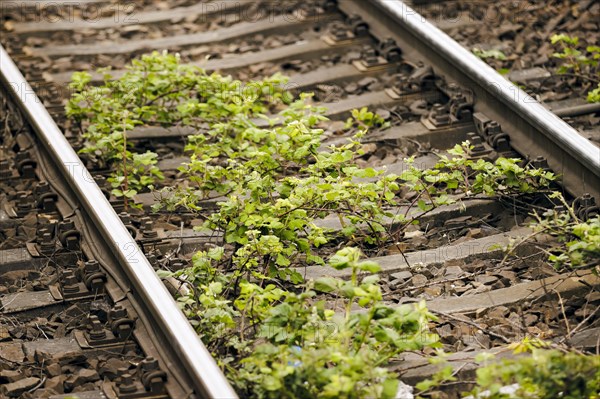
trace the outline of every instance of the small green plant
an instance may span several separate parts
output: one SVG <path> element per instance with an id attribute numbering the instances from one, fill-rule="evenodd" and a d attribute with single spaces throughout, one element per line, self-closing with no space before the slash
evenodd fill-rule
<path id="1" fill-rule="evenodd" d="M 360 140 L 372 128 L 386 128 L 387 122 L 367 109 L 355 110 L 347 126 L 355 135 L 345 143 L 325 148 L 323 138 L 324 110 L 310 104 L 310 93 L 295 99 L 279 87 L 286 79 L 278 75 L 251 83 L 252 92 L 240 94 L 242 82 L 181 64 L 178 56 L 154 53 L 134 62 L 122 79 L 108 80 L 100 87 L 89 86 L 89 77 L 81 74 L 73 83 L 76 92 L 67 109 L 81 126 L 90 153 L 114 169 L 110 180 L 118 194 L 128 198 L 139 185 L 152 184 L 156 155 L 135 152 L 125 133 L 137 126 L 189 126 L 196 131 L 185 146 L 191 161 L 179 169 L 186 182 L 155 193 L 162 199 L 154 210 L 177 211 L 182 208 L 198 213 L 205 221 L 201 228 L 223 233 L 219 245 L 194 254 L 190 268 L 173 273 L 162 272 L 186 282 L 191 290 L 177 299 L 180 305 L 241 396 L 258 398 L 293 397 L 394 397 L 397 378 L 383 366 L 402 351 L 436 345 L 436 337 L 427 332 L 427 324 L 433 317 L 422 304 L 392 308 L 384 305 L 377 275 L 378 264 L 359 260 L 361 252 L 378 250 L 433 208 L 481 194 L 492 196 L 518 196 L 547 188 L 555 176 L 546 171 L 520 166 L 518 160 L 501 158 L 494 162 L 471 159 L 469 142 L 455 147 L 431 169 L 411 168 L 401 176 L 358 166 L 357 159 L 364 154 Z M 351 271 L 350 281 L 332 278 L 305 281 L 300 268 L 313 264 Z M 204 210 L 202 200 L 219 196 L 224 197 L 210 214 Z M 321 228 L 318 222 L 326 217 L 338 222 L 338 228 Z M 401 196 L 402 189 L 416 195 L 409 200 Z M 398 214 L 398 205 L 406 205 L 407 212 Z M 408 217 L 409 210 L 419 210 Z"/>
<path id="2" fill-rule="evenodd" d="M 355 109 L 351 111 L 351 117 L 347 119 L 345 127 L 347 129 L 354 127 L 365 128 L 376 128 L 385 129 L 390 126 L 390 122 L 386 122 L 381 116 L 376 113 L 369 111 L 367 107 L 364 107 L 359 110 Z"/>
<path id="3" fill-rule="evenodd" d="M 600 102 L 600 71 L 597 69 L 600 61 L 600 47 L 592 45 L 588 46 L 584 49 L 580 48 L 579 43 L 579 37 L 571 36 L 564 34 L 555 34 L 550 39 L 552 44 L 559 47 L 560 51 L 553 53 L 553 57 L 563 60 L 557 71 L 560 74 L 571 74 L 588 81 L 593 82 L 597 85 L 597 88 L 590 90 L 587 95 L 587 101 L 591 103 L 596 102 Z"/>
<path id="4" fill-rule="evenodd" d="M 527 337 L 521 341 L 510 344 L 507 349 L 512 351 L 512 356 L 501 359 L 497 359 L 495 354 L 484 352 L 477 354 L 475 360 L 480 366 L 476 371 L 475 387 L 468 392 L 462 392 L 462 397 L 469 399 L 552 399 L 558 398 L 579 399 L 600 399 L 600 356 L 572 352 L 557 348 L 552 348 L 552 344 L 539 339 Z M 417 384 L 418 399 L 435 396 L 436 392 L 457 379 L 455 375 L 460 369 L 455 370 L 447 361 L 447 355 L 440 352 L 440 356 L 429 359 L 432 364 L 437 364 L 441 367 L 432 377 Z"/>
<path id="5" fill-rule="evenodd" d="M 475 55 L 479 58 L 483 60 L 489 59 L 490 58 L 503 61 L 507 59 L 506 55 L 500 50 L 494 49 L 488 50 L 484 50 L 477 48 L 473 48 L 472 52 Z"/>
<path id="6" fill-rule="evenodd" d="M 113 188 L 112 193 L 117 197 L 124 197 L 125 201 L 132 198 L 139 192 L 146 188 L 152 190 L 155 182 L 164 178 L 162 173 L 156 165 L 158 161 L 156 153 L 148 151 L 145 153 L 133 153 L 127 150 L 125 145 L 123 145 L 123 152 L 115 161 L 117 166 L 111 176 L 107 179 Z M 118 167 L 119 164 L 123 166 Z"/>
<path id="7" fill-rule="evenodd" d="M 600 103 L 600 84 L 599 82 L 597 88 L 594 89 L 588 92 L 587 97 L 587 101 L 590 103 Z"/>
<path id="8" fill-rule="evenodd" d="M 260 172 L 267 162 L 248 161 L 243 164 L 230 164 L 228 171 L 239 178 L 235 181 L 229 180 L 234 186 L 226 201 L 220 203 L 218 211 L 209 216 L 204 227 L 223 232 L 226 243 L 236 245 L 235 262 L 242 270 L 261 278 L 280 277 L 289 277 L 296 283 L 301 279 L 298 273 L 291 270 L 291 266 L 303 264 L 322 264 L 323 260 L 314 251 L 332 240 L 339 233 L 318 227 L 315 221 L 330 214 L 337 215 L 342 227 L 341 236 L 374 245 L 385 231 L 384 225 L 386 218 L 394 218 L 394 214 L 383 207 L 395 205 L 395 193 L 398 189 L 395 175 L 384 176 L 371 168 L 361 169 L 352 164 L 358 142 L 352 141 L 346 145 L 331 148 L 329 152 L 315 152 L 308 157 L 314 161 L 310 164 L 296 169 L 299 177 Z M 271 163 L 278 158 L 268 152 Z M 370 176 L 374 181 L 359 181 Z"/>
<path id="9" fill-rule="evenodd" d="M 312 155 L 314 161 L 298 169 L 298 176 L 281 176 L 282 171 L 272 174 L 245 169 L 238 173 L 237 185 L 215 213 L 208 217 L 207 227 L 224 231 L 225 244 L 233 244 L 233 248 L 220 247 L 195 255 L 193 269 L 180 272 L 197 288 L 193 296 L 180 298 L 182 305 L 209 347 L 218 358 L 239 391 L 248 397 L 281 397 L 283 391 L 290 397 L 310 397 L 325 391 L 327 397 L 389 397 L 397 385 L 394 378 L 379 367 L 402 350 L 434 342 L 431 337 L 424 340 L 406 339 L 402 320 L 396 312 L 381 305 L 381 295 L 376 276 L 362 276 L 377 272 L 380 268 L 372 262 L 360 262 L 358 248 L 346 248 L 330 258 L 329 265 L 337 269 L 351 268 L 352 272 L 349 282 L 331 277 L 304 282 L 294 265 L 325 264 L 316 250 L 330 242 L 335 235 L 317 227 L 313 220 L 334 213 L 340 215 L 343 236 L 351 241 L 360 234 L 376 245 L 379 232 L 384 229 L 384 218 L 395 215 L 380 207 L 388 201 L 391 206 L 399 187 L 398 176 L 381 177 L 375 170 L 358 168 L 350 163 L 359 151 L 360 142 L 351 140 L 348 144 Z M 496 164 L 468 158 L 469 144 L 465 143 L 451 150 L 452 158 L 444 157 L 434 169 L 420 170 L 414 167 L 402 177 L 405 185 L 423 193 L 422 211 L 453 202 L 450 195 L 461 191 L 466 195 L 485 193 L 492 195 L 530 193 L 549 184 L 555 176 L 542 170 L 519 167 L 516 160 L 498 160 Z M 338 317 L 317 298 L 317 293 L 332 294 L 343 311 Z M 362 307 L 370 311 L 354 314 L 352 306 Z M 426 315 L 424 308 L 408 318 Z M 286 281 L 296 284 L 294 288 L 283 289 Z M 423 323 L 414 320 L 414 329 L 423 328 Z M 359 229 L 368 221 L 372 224 L 363 232 Z M 258 338 L 269 341 L 255 346 Z M 376 179 L 371 182 L 355 181 L 366 178 Z M 400 312 L 408 317 L 410 307 Z M 334 331 L 335 341 L 327 339 Z M 440 380 L 448 379 L 451 375 L 440 376 Z M 247 159 L 243 166 L 254 164 Z M 481 170 L 479 178 L 473 168 Z"/>
<path id="10" fill-rule="evenodd" d="M 482 60 L 486 60 L 491 59 L 502 61 L 506 61 L 507 59 L 506 55 L 500 50 L 495 49 L 487 50 L 482 50 L 478 48 L 473 48 L 472 50 L 473 54 Z M 510 72 L 510 68 L 500 68 L 496 71 L 502 75 L 506 75 Z"/>
<path id="11" fill-rule="evenodd" d="M 117 197 L 123 197 L 126 209 L 130 199 L 141 190 L 152 189 L 154 183 L 164 177 L 156 166 L 158 156 L 152 152 L 141 154 L 133 153 L 130 149 L 127 142 L 127 132 L 132 130 L 138 122 L 136 115 L 126 104 L 134 100 L 134 91 L 124 92 L 121 86 L 108 83 L 101 87 L 90 87 L 91 77 L 87 72 L 74 73 L 70 86 L 75 92 L 67 105 L 67 115 L 75 119 L 83 130 L 82 122 L 86 121 L 86 130 L 83 136 L 86 140 L 86 145 L 79 151 L 100 160 L 100 166 L 106 166 L 113 170 L 108 179 L 113 188 L 112 193 Z"/>
<path id="12" fill-rule="evenodd" d="M 544 249 L 547 253 L 550 261 L 558 268 L 592 268 L 600 264 L 600 215 L 596 215 L 586 220 L 580 219 L 571 205 L 566 202 L 560 193 L 556 193 L 551 196 L 559 199 L 564 210 L 560 211 L 550 210 L 541 215 L 534 213 L 536 220 L 533 226 L 536 231 L 552 235 L 559 240 L 559 245 L 549 249 Z"/>
<path id="13" fill-rule="evenodd" d="M 235 125 L 236 117 L 245 122 L 244 117 L 261 115 L 267 112 L 271 106 L 285 100 L 285 91 L 280 88 L 286 79 L 279 75 L 259 81 L 254 81 L 244 85 L 239 81 L 216 74 L 209 74 L 198 67 L 182 64 L 178 55 L 155 52 L 132 62 L 123 76 L 115 80 L 105 69 L 104 84 L 92 87 L 89 72 L 74 72 L 70 87 L 74 91 L 66 107 L 67 115 L 78 124 L 85 142 L 80 152 L 87 154 L 101 166 L 106 166 L 112 170 L 109 180 L 113 186 L 113 194 L 118 197 L 131 198 L 140 190 L 151 188 L 154 183 L 162 179 L 162 175 L 156 166 L 156 153 L 135 154 L 126 133 L 139 126 L 190 126 L 202 131 L 206 123 L 215 123 L 228 119 L 233 120 L 227 125 L 242 129 L 242 125 Z"/>
<path id="14" fill-rule="evenodd" d="M 587 66 L 593 67 L 597 67 L 600 59 L 600 47 L 596 46 L 588 46 L 583 50 L 578 48 L 579 44 L 579 38 L 570 36 L 565 34 L 555 34 L 550 38 L 552 45 L 559 45 L 562 51 L 553 53 L 553 57 L 565 60 L 565 62 L 558 70 L 559 73 L 565 73 L 570 72 L 581 73 L 585 72 Z"/>
<path id="15" fill-rule="evenodd" d="M 356 248 L 344 248 L 331 257 L 328 264 L 337 270 L 350 269 L 353 275 L 349 281 L 329 277 L 303 283 L 292 290 L 282 289 L 273 284 L 263 286 L 244 280 L 238 293 L 227 288 L 236 274 L 220 274 L 213 263 L 223 260 L 223 249 L 200 253 L 195 257 L 193 269 L 182 271 L 176 274 L 191 276 L 195 289 L 189 296 L 179 298 L 180 303 L 207 344 L 228 372 L 231 381 L 243 397 L 256 398 L 295 398 L 302 397 L 351 398 L 394 398 L 398 384 L 397 377 L 383 366 L 401 352 L 436 345 L 437 337 L 428 331 L 427 323 L 434 318 L 422 304 L 393 307 L 384 306 L 378 276 L 379 266 L 373 262 L 360 260 L 361 252 Z M 334 306 L 318 297 L 320 292 L 337 298 Z M 364 312 L 355 312 L 355 307 L 362 308 Z"/>
<path id="16" fill-rule="evenodd" d="M 481 159 L 472 159 L 469 154 L 472 147 L 468 141 L 447 151 L 452 157 L 442 155 L 436 165 L 430 169 L 420 169 L 413 166 L 414 158 L 406 160 L 412 166 L 400 176 L 407 186 L 418 194 L 413 201 L 424 211 L 454 202 L 458 199 L 449 195 L 460 193 L 466 196 L 474 196 L 480 194 L 484 194 L 488 196 L 502 195 L 511 196 L 534 193 L 540 191 L 547 190 L 555 179 L 555 175 L 551 172 L 526 166 L 520 166 L 521 159 L 498 158 L 494 163 Z"/>
<path id="17" fill-rule="evenodd" d="M 477 370 L 477 387 L 470 393 L 474 398 L 505 399 L 521 398 L 550 399 L 558 398 L 573 399 L 598 399 L 600 395 L 600 356 L 537 348 L 533 347 L 529 355 L 522 355 L 515 358 L 498 361 L 492 361 Z M 510 394 L 501 388 L 510 387 Z"/>

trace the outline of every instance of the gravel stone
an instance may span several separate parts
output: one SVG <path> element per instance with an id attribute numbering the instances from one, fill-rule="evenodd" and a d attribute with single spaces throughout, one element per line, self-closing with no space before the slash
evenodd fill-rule
<path id="1" fill-rule="evenodd" d="M 486 285 L 490 285 L 498 281 L 498 277 L 486 275 L 482 275 L 480 276 L 476 276 L 475 280 L 478 282 L 479 282 Z"/>
<path id="2" fill-rule="evenodd" d="M 476 259 L 476 260 L 462 264 L 461 267 L 465 272 L 471 273 L 490 268 L 492 266 L 490 262 L 487 260 L 482 260 Z M 449 262 L 446 263 L 449 264 Z"/>
<path id="3" fill-rule="evenodd" d="M 376 79 L 372 77 L 365 77 L 358 82 L 358 86 L 362 88 L 365 88 L 372 84 L 377 82 L 377 79 Z"/>
<path id="4" fill-rule="evenodd" d="M 48 389 L 52 389 L 54 391 L 58 394 L 60 394 L 64 393 L 64 381 L 65 381 L 67 377 L 63 375 L 59 375 L 61 376 L 57 376 L 47 379 L 44 384 L 44 387 Z"/>
<path id="5" fill-rule="evenodd" d="M 391 274 L 392 279 L 396 279 L 404 281 L 409 279 L 413 276 L 411 272 L 407 270 L 403 271 Z"/>
<path id="6" fill-rule="evenodd" d="M 353 94 L 357 92 L 359 88 L 357 84 L 355 83 L 350 83 L 344 87 L 345 91 L 349 94 Z"/>
<path id="7" fill-rule="evenodd" d="M 2 387 L 2 393 L 9 397 L 18 397 L 25 392 L 29 390 L 39 384 L 41 380 L 35 377 L 28 377 L 12 383 L 4 384 Z"/>
<path id="8" fill-rule="evenodd" d="M 463 272 L 462 268 L 458 266 L 448 266 L 445 271 L 445 276 L 450 277 L 456 277 L 460 276 Z"/>
<path id="9" fill-rule="evenodd" d="M 96 387 L 93 383 L 86 383 L 82 385 L 78 385 L 73 388 L 72 392 L 86 392 L 93 391 L 97 388 Z"/>
<path id="10" fill-rule="evenodd" d="M 3 370 L 1 371 L 0 372 L 0 383 L 11 383 L 19 380 L 25 377 L 23 375 L 20 371 L 16 370 Z"/>
<path id="11" fill-rule="evenodd" d="M 46 373 L 51 377 L 55 377 L 60 375 L 61 373 L 61 367 L 59 363 L 53 362 L 55 363 L 51 363 L 46 366 Z"/>
<path id="12" fill-rule="evenodd" d="M 428 287 L 424 288 L 424 293 L 432 297 L 437 297 L 441 295 L 442 293 L 442 288 L 439 286 L 431 286 L 433 287 Z"/>
<path id="13" fill-rule="evenodd" d="M 499 277 L 500 277 L 503 282 L 504 283 L 508 285 L 516 283 L 517 279 L 516 273 L 512 271 L 508 270 L 504 270 L 494 274 Z"/>
<path id="14" fill-rule="evenodd" d="M 51 389 L 43 388 L 39 388 L 41 389 L 36 389 L 31 395 L 31 399 L 57 399 L 61 397 L 56 397 L 60 394 L 59 393 Z"/>
<path id="15" fill-rule="evenodd" d="M 457 338 L 455 333 L 451 325 L 449 324 L 445 324 L 441 326 L 436 328 L 436 333 L 445 341 L 452 345 L 456 342 Z"/>
<path id="16" fill-rule="evenodd" d="M 538 321 L 538 317 L 536 315 L 530 314 L 526 314 L 524 317 L 524 322 L 526 326 L 530 326 L 534 324 Z"/>
<path id="17" fill-rule="evenodd" d="M 76 376 L 75 383 L 77 385 L 83 384 L 88 382 L 92 382 L 96 381 L 100 379 L 100 377 L 97 371 L 93 369 L 89 369 L 85 368 L 84 369 L 80 369 Z"/>
<path id="18" fill-rule="evenodd" d="M 22 344 L 19 342 L 13 342 L 0 345 L 0 358 L 13 362 L 17 363 L 21 363 L 24 361 L 25 355 L 22 348 Z"/>
<path id="19" fill-rule="evenodd" d="M 427 277 L 422 274 L 418 274 L 414 276 L 413 276 L 411 281 L 414 286 L 420 286 L 426 284 L 428 281 Z"/>
<path id="20" fill-rule="evenodd" d="M 479 331 L 478 330 L 474 336 L 474 340 L 478 345 L 484 349 L 489 349 L 491 346 L 491 341 L 488 335 L 482 332 Z"/>

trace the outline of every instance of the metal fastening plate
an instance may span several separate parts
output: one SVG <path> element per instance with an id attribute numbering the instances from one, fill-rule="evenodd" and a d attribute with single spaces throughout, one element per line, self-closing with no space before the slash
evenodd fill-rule
<path id="1" fill-rule="evenodd" d="M 74 336 L 81 348 L 95 348 L 106 345 L 106 344 L 105 340 L 100 340 L 99 342 L 99 346 L 98 344 L 90 343 L 90 341 L 86 336 L 85 331 L 83 330 L 76 329 L 73 333 Z M 117 341 L 113 340 L 113 342 L 123 342 L 121 341 Z"/>
<path id="2" fill-rule="evenodd" d="M 473 120 L 474 120 L 477 132 L 479 134 L 483 137 L 485 136 L 485 130 L 486 126 L 493 121 L 484 114 L 480 112 L 475 112 L 473 115 Z"/>
<path id="3" fill-rule="evenodd" d="M 363 60 L 355 60 L 351 63 L 361 72 L 374 71 L 381 70 L 389 68 L 389 62 L 384 58 L 378 55 L 377 59 L 377 63 L 369 65 Z"/>
<path id="4" fill-rule="evenodd" d="M 352 32 L 348 30 L 347 34 L 347 38 L 340 40 L 336 38 L 330 33 L 327 34 L 322 36 L 321 39 L 328 45 L 333 47 L 347 45 L 356 42 L 356 37 L 353 32 Z"/>
<path id="5" fill-rule="evenodd" d="M 428 116 L 424 116 L 421 118 L 421 122 L 429 131 L 443 130 L 449 128 L 449 127 L 458 128 L 462 126 L 472 126 L 472 121 L 464 122 L 458 122 L 455 118 L 451 117 L 449 123 L 445 124 L 436 125 L 432 122 Z"/>
<path id="6" fill-rule="evenodd" d="M 396 100 L 400 99 L 402 96 L 398 91 L 392 88 L 386 88 L 385 91 L 388 96 L 393 99 Z"/>
<path id="7" fill-rule="evenodd" d="M 50 293 L 55 300 L 61 300 L 61 302 L 64 298 L 62 295 L 62 294 L 58 285 L 49 285 L 48 288 Z"/>
<path id="8" fill-rule="evenodd" d="M 156 237 L 148 237 L 144 236 L 143 231 L 138 231 L 138 234 L 136 238 L 136 241 L 142 244 L 146 244 L 159 243 L 166 239 L 167 237 L 163 228 L 153 228 L 153 230 L 152 231 L 156 233 Z"/>
<path id="9" fill-rule="evenodd" d="M 36 243 L 32 242 L 27 242 L 26 245 L 26 247 L 30 255 L 34 258 L 38 258 L 42 256 L 39 252 L 37 247 Z"/>

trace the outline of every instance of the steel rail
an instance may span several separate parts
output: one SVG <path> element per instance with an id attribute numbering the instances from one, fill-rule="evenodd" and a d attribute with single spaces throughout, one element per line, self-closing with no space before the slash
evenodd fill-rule
<path id="1" fill-rule="evenodd" d="M 214 360 L 172 298 L 102 192 L 90 175 L 42 103 L 3 47 L 0 44 L 0 73 L 1 81 L 8 89 L 34 129 L 40 141 L 52 157 L 65 180 L 69 183 L 81 204 L 104 238 L 125 271 L 137 293 L 144 301 L 144 305 L 150 310 L 152 318 L 159 326 L 186 369 L 197 393 L 207 398 L 237 398 L 236 394 L 229 384 Z"/>
<path id="2" fill-rule="evenodd" d="M 392 35 L 404 51 L 418 54 L 422 60 L 433 66 L 435 70 L 453 79 L 463 86 L 473 91 L 476 98 L 476 107 L 481 107 L 488 116 L 500 122 L 506 132 L 510 135 L 511 143 L 521 154 L 534 158 L 539 155 L 545 156 L 553 170 L 562 175 L 563 183 L 566 189 L 577 196 L 589 192 L 600 200 L 600 148 L 591 143 L 565 122 L 545 108 L 526 93 L 482 61 L 403 2 L 398 0 L 346 0 L 339 3 L 340 8 L 346 12 L 358 14 L 368 23 L 372 32 L 380 38 Z"/>

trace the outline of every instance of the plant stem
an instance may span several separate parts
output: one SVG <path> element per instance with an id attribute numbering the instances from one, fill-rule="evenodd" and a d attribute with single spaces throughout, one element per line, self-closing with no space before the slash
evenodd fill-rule
<path id="1" fill-rule="evenodd" d="M 371 322 L 373 319 L 375 312 L 375 307 L 372 307 L 369 313 L 369 318 L 367 324 L 359 341 L 359 343 L 356 349 L 356 353 L 357 355 L 363 345 L 370 328 Z"/>
<path id="2" fill-rule="evenodd" d="M 124 122 L 122 137 L 123 137 L 123 150 L 122 154 L 123 162 L 123 171 L 124 179 L 123 184 L 124 190 L 123 195 L 124 193 L 124 209 L 127 213 L 128 207 L 128 199 L 127 195 L 128 187 L 128 182 L 127 159 L 127 149 L 126 128 Z"/>

